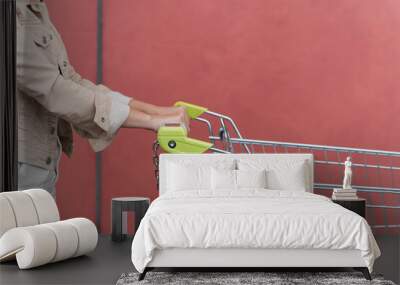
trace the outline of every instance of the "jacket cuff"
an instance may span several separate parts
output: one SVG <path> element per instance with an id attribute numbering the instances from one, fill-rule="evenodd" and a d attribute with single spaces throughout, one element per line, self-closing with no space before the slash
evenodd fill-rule
<path id="1" fill-rule="evenodd" d="M 120 93 L 115 91 L 112 91 L 107 93 L 109 96 L 123 104 L 128 105 L 132 99 L 133 98 L 124 95 Z"/>
<path id="2" fill-rule="evenodd" d="M 88 139 L 89 142 L 91 147 L 92 147 L 93 151 L 98 152 L 102 151 L 106 148 L 112 143 L 113 139 L 113 137 L 104 137 L 102 138 L 92 139 Z"/>
<path id="3" fill-rule="evenodd" d="M 121 93 L 112 91 L 107 93 L 97 93 L 95 97 L 95 106 L 96 110 L 94 119 L 95 123 L 99 126 L 108 134 L 114 134 L 118 130 L 128 117 L 130 109 L 128 104 L 133 98 L 122 95 Z"/>
<path id="4" fill-rule="evenodd" d="M 95 152 L 101 151 L 105 149 L 112 141 L 118 130 L 126 120 L 128 118 L 130 110 L 129 103 L 131 98 L 123 95 L 117 92 L 110 92 L 106 93 L 100 93 L 96 94 L 95 99 L 95 103 L 96 109 L 94 121 L 103 129 L 104 133 L 96 138 L 89 138 L 90 144 Z"/>
<path id="5" fill-rule="evenodd" d="M 95 107 L 95 111 L 94 122 L 106 133 L 110 133 L 110 122 L 109 115 L 111 111 L 112 100 L 111 97 L 105 94 L 101 93 L 97 93 L 94 98 Z"/>
<path id="6" fill-rule="evenodd" d="M 112 100 L 109 117 L 109 132 L 111 135 L 115 134 L 122 125 L 127 119 L 129 115 L 130 109 L 129 105 L 124 103 L 121 103 L 121 98 L 115 98 L 115 96 Z"/>

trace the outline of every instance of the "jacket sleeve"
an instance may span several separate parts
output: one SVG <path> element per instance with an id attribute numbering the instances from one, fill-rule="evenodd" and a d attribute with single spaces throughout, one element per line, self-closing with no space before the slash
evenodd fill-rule
<path id="1" fill-rule="evenodd" d="M 22 26 L 17 24 L 17 63 L 16 67 L 17 81 L 17 88 L 23 93 L 39 103 L 50 112 L 56 115 L 82 130 L 91 138 L 110 137 L 115 130 L 112 118 L 112 111 L 119 103 L 106 93 L 98 88 L 91 88 L 87 82 L 81 84 L 67 77 L 63 76 L 61 69 L 62 62 L 59 62 L 58 47 L 53 41 L 55 41 L 54 36 L 51 31 L 43 27 Z M 124 109 L 126 113 L 126 106 Z"/>
<path id="2" fill-rule="evenodd" d="M 107 86 L 100 84 L 96 84 L 91 81 L 84 78 L 77 72 L 76 71 L 72 65 L 68 65 L 68 69 L 67 67 L 68 76 L 72 79 L 71 80 L 79 84 L 80 85 L 99 92 L 106 93 L 111 92 L 111 88 L 110 90 Z"/>
<path id="3" fill-rule="evenodd" d="M 104 93 L 111 98 L 111 105 L 109 117 L 110 125 L 110 133 L 102 136 L 93 137 L 78 126 L 74 126 L 75 131 L 81 136 L 89 139 L 89 143 L 95 151 L 103 150 L 109 145 L 119 129 L 125 121 L 129 115 L 130 109 L 129 104 L 132 98 L 115 91 L 113 91 L 106 86 L 101 84 L 95 84 L 91 81 L 84 78 L 78 74 L 75 70 L 72 65 L 68 65 L 68 73 L 71 79 L 75 82 L 79 84 L 96 92 Z"/>

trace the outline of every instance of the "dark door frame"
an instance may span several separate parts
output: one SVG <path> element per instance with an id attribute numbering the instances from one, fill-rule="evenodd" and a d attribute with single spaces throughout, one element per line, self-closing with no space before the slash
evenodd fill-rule
<path id="1" fill-rule="evenodd" d="M 14 191 L 18 189 L 17 148 L 17 129 L 16 92 L 16 29 L 15 0 L 0 0 L 0 133 L 0 192 L 7 191 Z"/>

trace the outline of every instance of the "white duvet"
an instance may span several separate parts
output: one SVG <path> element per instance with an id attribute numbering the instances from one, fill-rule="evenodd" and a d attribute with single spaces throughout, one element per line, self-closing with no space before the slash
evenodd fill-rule
<path id="1" fill-rule="evenodd" d="M 166 193 L 154 201 L 142 221 L 134 238 L 132 246 L 132 261 L 136 269 L 141 273 L 152 259 L 154 250 L 169 248 L 243 248 L 338 249 L 359 249 L 367 267 L 372 272 L 374 260 L 380 256 L 380 252 L 369 226 L 365 219 L 356 214 L 339 206 L 325 197 L 307 192 L 248 189 L 237 191 L 219 191 L 215 193 L 204 191 L 186 191 Z"/>

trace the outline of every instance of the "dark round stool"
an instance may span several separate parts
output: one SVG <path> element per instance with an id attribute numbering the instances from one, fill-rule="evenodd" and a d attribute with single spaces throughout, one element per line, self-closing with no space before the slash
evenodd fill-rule
<path id="1" fill-rule="evenodd" d="M 145 197 L 118 197 L 116 198 L 112 198 L 112 241 L 120 241 L 125 240 L 126 236 L 127 220 L 127 213 L 125 212 L 132 211 L 135 213 L 135 232 L 138 228 L 140 223 L 146 212 L 148 208 L 150 203 L 150 199 Z"/>

